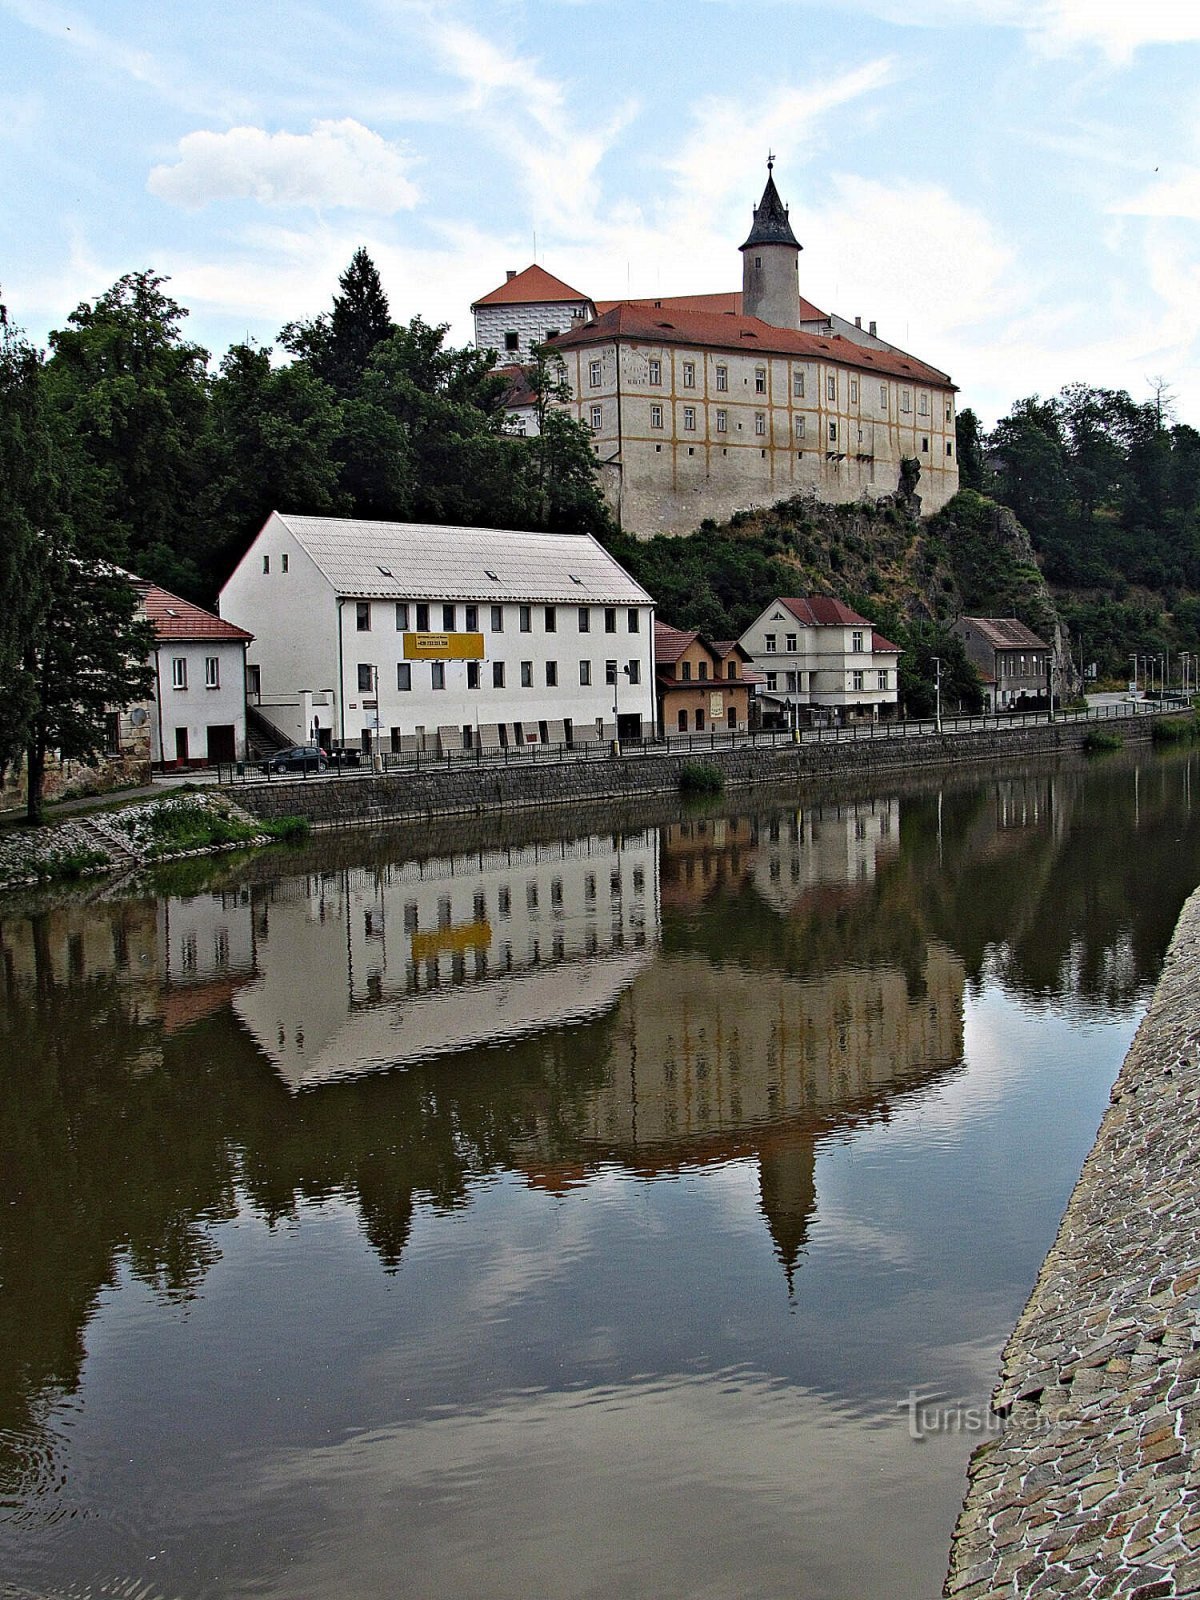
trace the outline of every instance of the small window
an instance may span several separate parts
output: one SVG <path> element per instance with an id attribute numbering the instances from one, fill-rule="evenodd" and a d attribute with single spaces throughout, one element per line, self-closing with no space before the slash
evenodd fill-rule
<path id="1" fill-rule="evenodd" d="M 663 407 L 659 404 L 652 404 L 650 411 L 650 424 L 653 429 L 662 429 L 663 425 Z"/>
<path id="2" fill-rule="evenodd" d="M 598 405 L 591 406 L 590 417 L 590 424 L 593 431 L 597 432 L 601 430 L 603 423 L 603 412 L 602 407 Z"/>
<path id="3" fill-rule="evenodd" d="M 557 687 L 558 682 L 557 667 L 557 661 L 550 660 L 545 663 L 545 681 L 547 687 Z"/>
<path id="4" fill-rule="evenodd" d="M 420 632 L 429 632 L 429 605 L 426 603 L 417 603 L 416 608 L 416 630 Z"/>
<path id="5" fill-rule="evenodd" d="M 830 443 L 836 443 L 838 435 L 836 422 L 830 422 L 828 426 L 829 437 Z"/>
<path id="6" fill-rule="evenodd" d="M 692 406 L 685 406 L 683 409 L 683 426 L 685 431 L 695 431 L 696 425 L 696 409 Z"/>
<path id="7" fill-rule="evenodd" d="M 217 690 L 220 686 L 220 665 L 219 658 L 215 656 L 205 657 L 205 679 L 206 689 Z"/>
<path id="8" fill-rule="evenodd" d="M 269 574 L 270 570 L 270 559 L 269 554 L 264 554 L 262 558 L 262 570 L 264 574 Z"/>
<path id="9" fill-rule="evenodd" d="M 480 687 L 480 663 L 477 661 L 469 661 L 467 664 L 467 686 L 468 690 L 478 690 Z"/>
<path id="10" fill-rule="evenodd" d="M 886 384 L 880 384 L 880 408 L 886 411 L 888 406 L 888 393 Z"/>
<path id="11" fill-rule="evenodd" d="M 515 330 L 507 330 L 504 335 L 504 345 L 506 352 L 514 352 L 518 351 L 520 346 L 519 335 Z"/>
<path id="12" fill-rule="evenodd" d="M 797 371 L 793 373 L 792 388 L 794 398 L 805 398 L 805 375 L 803 371 Z"/>
<path id="13" fill-rule="evenodd" d="M 694 361 L 684 361 L 682 365 L 682 382 L 684 387 L 691 388 L 695 388 L 695 382 L 696 370 Z"/>
<path id="14" fill-rule="evenodd" d="M 857 405 L 859 398 L 859 384 L 857 379 L 851 377 L 849 386 L 850 390 L 850 402 Z"/>
<path id="15" fill-rule="evenodd" d="M 680 732 L 686 732 L 688 724 L 687 719 L 687 709 L 680 709 L 677 714 L 677 727 Z"/>
<path id="16" fill-rule="evenodd" d="M 520 679 L 522 688 L 529 688 L 533 687 L 533 665 L 532 661 L 522 661 L 520 664 Z"/>
<path id="17" fill-rule="evenodd" d="M 501 661 L 494 661 L 492 665 L 492 679 L 493 687 L 500 689 L 505 688 L 505 664 Z"/>
<path id="18" fill-rule="evenodd" d="M 370 602 L 356 602 L 356 630 L 360 632 L 370 632 L 371 622 Z"/>
<path id="19" fill-rule="evenodd" d="M 532 609 L 530 605 L 526 604 L 519 607 L 519 628 L 522 633 L 529 633 L 532 629 Z"/>
<path id="20" fill-rule="evenodd" d="M 493 633 L 501 633 L 504 631 L 503 608 L 501 605 L 492 605 L 490 608 L 490 628 Z"/>
<path id="21" fill-rule="evenodd" d="M 724 392 L 728 390 L 728 370 L 727 366 L 718 364 L 715 369 L 715 387 L 718 392 Z"/>
<path id="22" fill-rule="evenodd" d="M 920 416 L 929 416 L 929 396 L 925 393 L 921 393 L 919 397 L 918 411 Z"/>
<path id="23" fill-rule="evenodd" d="M 545 340 L 550 341 L 558 337 L 560 330 L 557 328 L 549 328 L 545 330 Z"/>
<path id="24" fill-rule="evenodd" d="M 372 664 L 360 663 L 357 667 L 357 686 L 360 693 L 369 694 L 373 688 L 374 680 L 374 672 Z"/>
<path id="25" fill-rule="evenodd" d="M 456 632 L 456 622 L 457 618 L 456 607 L 450 603 L 442 606 L 442 627 L 444 632 Z"/>
<path id="26" fill-rule="evenodd" d="M 617 628 L 616 619 L 616 607 L 605 607 L 604 620 L 605 626 L 604 630 L 606 634 L 614 634 Z"/>
<path id="27" fill-rule="evenodd" d="M 953 420 L 953 407 L 952 402 L 947 402 L 945 406 L 945 415 L 947 424 Z"/>
<path id="28" fill-rule="evenodd" d="M 716 432 L 723 434 L 727 432 L 728 422 L 727 410 L 719 409 L 716 412 Z"/>
<path id="29" fill-rule="evenodd" d="M 921 447 L 922 453 L 928 453 L 929 449 L 929 440 L 927 436 L 922 436 L 922 443 Z"/>
<path id="30" fill-rule="evenodd" d="M 261 694 L 261 669 L 258 664 L 247 666 L 247 692 L 252 696 L 257 696 Z"/>
<path id="31" fill-rule="evenodd" d="M 837 382 L 835 374 L 827 376 L 827 399 L 831 401 L 836 401 L 837 395 Z"/>
<path id="32" fill-rule="evenodd" d="M 602 363 L 598 360 L 592 360 L 589 366 L 589 381 L 591 386 L 595 387 L 599 386 L 602 380 Z"/>
<path id="33" fill-rule="evenodd" d="M 287 574 L 289 570 L 289 555 L 286 551 L 281 554 L 281 571 L 283 574 Z"/>
<path id="34" fill-rule="evenodd" d="M 579 633 L 588 633 L 590 630 L 590 608 L 586 606 L 580 606 L 577 611 L 578 629 Z"/>
<path id="35" fill-rule="evenodd" d="M 411 690 L 411 665 L 407 662 L 399 662 L 397 666 L 397 679 L 396 686 L 398 691 L 407 692 Z"/>
<path id="36" fill-rule="evenodd" d="M 766 378 L 767 376 L 765 367 L 755 367 L 755 375 L 754 388 L 756 393 L 762 394 L 766 394 Z"/>
<path id="37" fill-rule="evenodd" d="M 556 632 L 556 607 L 552 605 L 547 605 L 544 609 L 544 620 L 545 632 L 552 633 Z"/>
<path id="38" fill-rule="evenodd" d="M 640 681 L 640 663 L 637 659 L 632 659 L 627 663 L 626 672 L 630 684 L 638 684 Z"/>
<path id="39" fill-rule="evenodd" d="M 910 389 L 904 388 L 901 391 L 900 409 L 904 413 L 910 413 L 912 409 L 912 398 Z"/>
<path id="40" fill-rule="evenodd" d="M 801 440 L 805 438 L 806 430 L 806 418 L 802 415 L 795 415 L 794 420 L 794 432 L 796 440 Z"/>
<path id="41" fill-rule="evenodd" d="M 793 654 L 797 652 L 797 647 L 798 635 L 794 633 L 790 633 L 785 636 L 785 648 L 787 652 Z"/>
<path id="42" fill-rule="evenodd" d="M 629 607 L 627 613 L 627 631 L 632 634 L 640 633 L 640 615 L 637 607 Z"/>
<path id="43" fill-rule="evenodd" d="M 446 667 L 444 662 L 432 662 L 431 667 L 431 689 L 436 690 L 446 690 Z"/>
<path id="44" fill-rule="evenodd" d="M 952 441 L 947 440 L 945 448 L 947 457 L 951 457 L 953 454 L 953 445 Z"/>
<path id="45" fill-rule="evenodd" d="M 478 631 L 478 605 L 467 605 L 465 608 L 465 618 L 464 623 L 465 631 L 474 633 Z"/>
<path id="46" fill-rule="evenodd" d="M 851 649 L 853 653 L 859 653 L 863 652 L 865 647 L 864 640 L 865 639 L 864 632 L 860 630 L 852 631 Z"/>
<path id="47" fill-rule="evenodd" d="M 579 681 L 581 686 L 590 686 L 591 682 L 591 661 L 584 660 L 579 663 Z"/>
<path id="48" fill-rule="evenodd" d="M 692 670 L 691 663 L 685 660 L 681 664 L 681 681 L 690 682 L 692 677 Z"/>
<path id="49" fill-rule="evenodd" d="M 766 418 L 765 413 L 759 412 L 755 412 L 755 434 L 758 436 L 765 436 L 766 430 Z"/>
<path id="50" fill-rule="evenodd" d="M 617 662 L 614 660 L 606 660 L 605 667 L 605 682 L 609 685 L 615 685 L 617 681 Z"/>
<path id="51" fill-rule="evenodd" d="M 778 683 L 778 673 L 769 671 L 765 674 L 766 680 L 766 687 L 769 692 L 776 692 Z"/>
<path id="52" fill-rule="evenodd" d="M 737 669 L 736 660 L 731 659 L 727 662 L 726 669 L 726 678 L 733 681 L 737 676 Z"/>
<path id="53" fill-rule="evenodd" d="M 660 385 L 662 380 L 662 375 L 661 360 L 654 358 L 650 358 L 648 362 L 648 382 L 652 385 Z"/>
<path id="54" fill-rule="evenodd" d="M 878 689 L 885 691 L 889 689 L 889 676 L 887 671 L 878 671 Z"/>
<path id="55" fill-rule="evenodd" d="M 704 682 L 708 680 L 709 672 L 709 665 L 707 661 L 702 661 L 698 663 L 698 677 L 700 681 Z"/>
<path id="56" fill-rule="evenodd" d="M 863 691 L 865 684 L 865 675 L 863 671 L 859 670 L 854 670 L 851 675 L 851 686 L 853 691 Z"/>
<path id="57" fill-rule="evenodd" d="M 768 632 L 765 636 L 765 651 L 768 653 L 775 653 L 777 648 L 777 635 Z"/>
<path id="58" fill-rule="evenodd" d="M 395 608 L 395 623 L 397 631 L 407 631 L 409 624 L 409 607 L 407 603 L 397 602 Z"/>
<path id="59" fill-rule="evenodd" d="M 179 690 L 186 690 L 188 686 L 187 659 L 183 657 L 174 657 L 172 661 L 172 688 Z"/>

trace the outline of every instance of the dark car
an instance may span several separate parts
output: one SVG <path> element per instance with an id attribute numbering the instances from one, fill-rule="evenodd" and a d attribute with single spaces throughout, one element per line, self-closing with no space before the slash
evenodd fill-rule
<path id="1" fill-rule="evenodd" d="M 327 764 L 326 751 L 315 745 L 304 745 L 285 748 L 276 752 L 262 764 L 262 770 L 266 773 L 279 773 L 287 771 L 314 772 L 325 772 Z"/>

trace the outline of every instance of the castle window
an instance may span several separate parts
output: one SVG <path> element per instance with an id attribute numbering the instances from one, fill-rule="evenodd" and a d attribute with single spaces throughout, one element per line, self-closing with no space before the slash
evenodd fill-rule
<path id="1" fill-rule="evenodd" d="M 918 409 L 921 416 L 929 416 L 929 399 L 927 394 L 923 393 L 919 397 L 919 404 Z"/>
<path id="2" fill-rule="evenodd" d="M 683 407 L 683 424 L 685 431 L 694 431 L 696 426 L 696 407 L 688 406 Z"/>
<path id="3" fill-rule="evenodd" d="M 270 570 L 270 559 L 269 554 L 265 554 L 262 559 L 262 570 L 264 574 L 269 574 Z"/>
<path id="4" fill-rule="evenodd" d="M 837 395 L 837 382 L 835 374 L 827 376 L 827 398 L 831 401 L 836 401 Z"/>
<path id="5" fill-rule="evenodd" d="M 852 404 L 857 404 L 859 399 L 859 384 L 857 379 L 852 378 L 850 381 L 850 400 Z"/>
<path id="6" fill-rule="evenodd" d="M 715 369 L 715 386 L 717 391 L 724 392 L 728 390 L 728 368 L 724 365 L 717 365 Z"/>
<path id="7" fill-rule="evenodd" d="M 519 334 L 513 330 L 505 331 L 504 340 L 504 344 L 506 352 L 515 352 L 519 350 Z"/>
<path id="8" fill-rule="evenodd" d="M 888 403 L 888 393 L 886 384 L 880 384 L 880 407 L 886 412 Z"/>
<path id="9" fill-rule="evenodd" d="M 953 419 L 953 407 L 952 402 L 947 401 L 945 406 L 946 420 L 949 424 Z"/>
<path id="10" fill-rule="evenodd" d="M 765 367 L 756 367 L 755 372 L 755 393 L 766 393 L 766 371 Z"/>
<path id="11" fill-rule="evenodd" d="M 829 441 L 835 443 L 837 439 L 837 422 L 829 422 Z"/>
<path id="12" fill-rule="evenodd" d="M 660 385 L 662 380 L 662 374 L 661 361 L 656 358 L 650 358 L 648 362 L 648 382 L 652 385 Z"/>
<path id="13" fill-rule="evenodd" d="M 695 387 L 695 363 L 691 361 L 685 361 L 683 364 L 683 386 L 690 388 Z"/>
<path id="14" fill-rule="evenodd" d="M 754 261 L 756 270 L 761 270 L 762 264 L 762 260 L 761 256 L 755 256 Z"/>
<path id="15" fill-rule="evenodd" d="M 660 429 L 663 427 L 663 410 L 662 406 L 658 404 L 651 405 L 651 428 Z"/>
<path id="16" fill-rule="evenodd" d="M 598 360 L 592 360 L 589 366 L 589 382 L 592 387 L 596 387 L 600 385 L 602 378 L 602 363 Z"/>
<path id="17" fill-rule="evenodd" d="M 805 394 L 805 375 L 803 371 L 796 371 L 793 375 L 793 383 L 792 381 L 793 395 L 796 398 L 804 398 Z"/>
<path id="18" fill-rule="evenodd" d="M 766 417 L 764 412 L 755 412 L 755 434 L 762 437 L 766 432 Z"/>
<path id="19" fill-rule="evenodd" d="M 928 453 L 929 449 L 929 440 L 927 436 L 922 437 L 922 453 Z"/>
<path id="20" fill-rule="evenodd" d="M 806 418 L 802 415 L 796 415 L 794 418 L 794 431 L 796 439 L 800 440 L 805 437 L 806 427 Z"/>
<path id="21" fill-rule="evenodd" d="M 596 405 L 591 407 L 591 426 L 594 431 L 600 431 L 603 419 L 602 406 Z"/>
<path id="22" fill-rule="evenodd" d="M 946 443 L 946 453 L 947 457 L 951 457 L 953 454 L 953 446 L 952 442 L 948 440 Z"/>
<path id="23" fill-rule="evenodd" d="M 911 412 L 912 406 L 911 390 L 906 388 L 901 390 L 901 397 L 900 408 L 902 412 L 907 413 Z"/>
<path id="24" fill-rule="evenodd" d="M 723 434 L 727 432 L 728 420 L 727 410 L 719 409 L 716 412 L 716 431 Z"/>

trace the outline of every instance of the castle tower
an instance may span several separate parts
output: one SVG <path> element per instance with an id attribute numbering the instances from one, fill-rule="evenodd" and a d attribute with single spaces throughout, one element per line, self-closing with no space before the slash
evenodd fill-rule
<path id="1" fill-rule="evenodd" d="M 799 328 L 798 254 L 802 248 L 795 238 L 788 219 L 788 209 L 782 204 L 773 180 L 773 157 L 769 157 L 767 182 L 760 203 L 754 210 L 751 232 L 740 249 L 743 255 L 743 314 L 757 317 L 774 327 Z"/>

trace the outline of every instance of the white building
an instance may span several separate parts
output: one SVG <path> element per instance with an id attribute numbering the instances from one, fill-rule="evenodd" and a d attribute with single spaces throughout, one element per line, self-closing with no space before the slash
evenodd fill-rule
<path id="1" fill-rule="evenodd" d="M 512 364 L 531 361 L 534 346 L 555 338 L 579 323 L 595 316 L 597 308 L 589 298 L 538 266 L 533 265 L 520 272 L 508 270 L 505 282 L 472 305 L 477 348 L 495 350 L 503 363 Z"/>
<path id="2" fill-rule="evenodd" d="M 765 687 L 759 692 L 764 714 L 796 727 L 802 723 L 874 720 L 894 714 L 898 701 L 898 663 L 901 650 L 872 629 L 872 624 L 839 601 L 829 598 L 776 598 L 739 638 L 755 670 L 765 675 Z"/>
<path id="3" fill-rule="evenodd" d="M 654 631 L 652 599 L 590 535 L 526 532 L 299 516 L 274 512 L 221 591 L 221 614 L 255 630 L 248 668 L 249 697 L 285 737 L 376 750 L 431 750 L 442 754 L 467 749 L 640 737 L 654 726 Z"/>
<path id="4" fill-rule="evenodd" d="M 253 634 L 157 586 L 134 579 L 141 596 L 141 612 L 154 626 L 156 637 L 154 660 L 156 679 L 154 699 L 124 714 L 141 722 L 143 712 L 150 728 L 151 759 L 156 766 L 179 767 L 244 759 L 246 751 L 246 651 Z"/>

